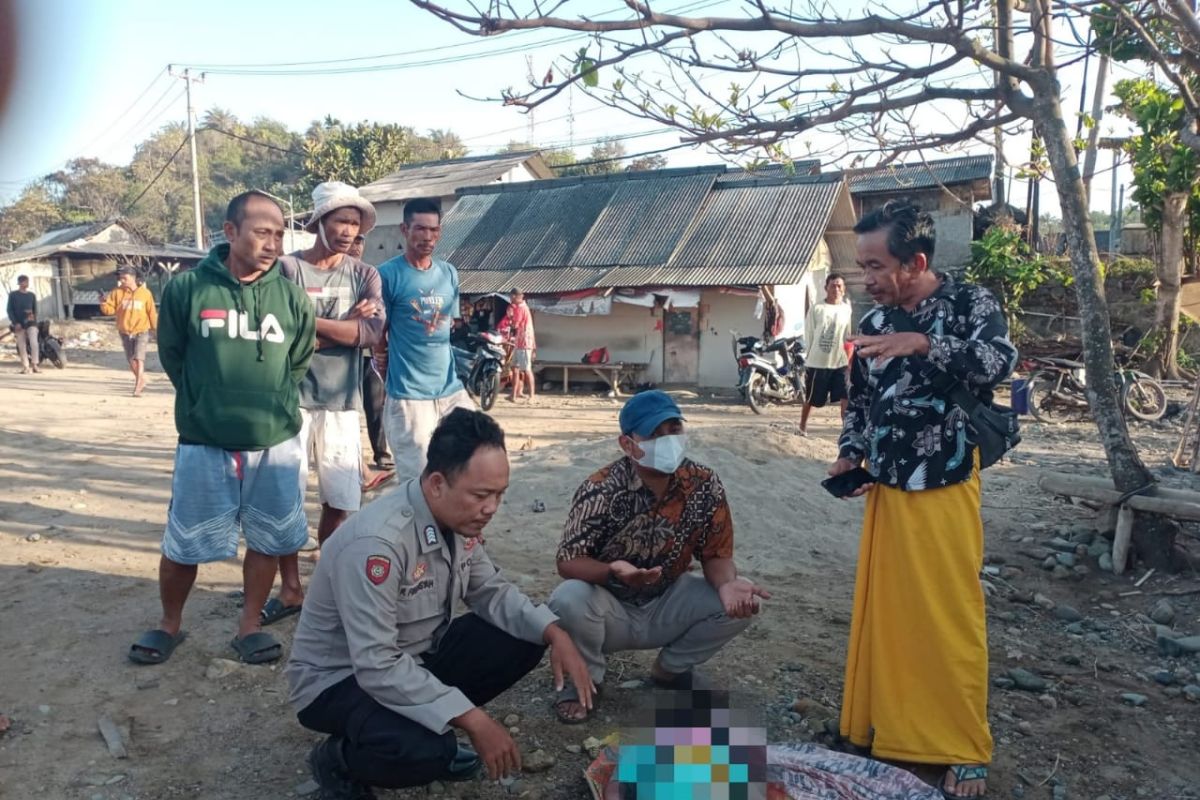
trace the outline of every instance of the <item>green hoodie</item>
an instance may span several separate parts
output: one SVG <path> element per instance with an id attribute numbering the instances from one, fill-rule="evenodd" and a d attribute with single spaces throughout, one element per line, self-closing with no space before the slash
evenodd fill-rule
<path id="1" fill-rule="evenodd" d="M 163 291 L 158 330 L 158 348 L 161 364 L 176 389 L 175 420 L 181 442 L 214 446 L 229 450 L 264 450 L 297 435 L 301 427 L 297 386 L 305 374 L 315 348 L 315 318 L 312 304 L 301 287 L 281 277 L 278 262 L 253 283 L 241 284 L 225 265 L 230 246 L 220 244 L 196 268 L 174 277 Z"/>

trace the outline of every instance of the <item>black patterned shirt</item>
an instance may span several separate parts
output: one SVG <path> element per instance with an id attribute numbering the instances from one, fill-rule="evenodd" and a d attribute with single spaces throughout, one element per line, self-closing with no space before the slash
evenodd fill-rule
<path id="1" fill-rule="evenodd" d="M 864 467 L 883 484 L 909 491 L 938 488 L 967 481 L 972 474 L 974 448 L 965 413 L 932 387 L 926 369 L 939 370 L 963 382 L 983 403 L 991 403 L 994 388 L 1009 376 L 1017 363 L 1017 350 L 1009 340 L 1007 323 L 997 299 L 986 289 L 943 275 L 941 288 L 911 311 L 912 329 L 929 335 L 929 355 L 904 357 L 902 367 L 889 369 L 892 359 L 853 358 L 848 408 L 839 445 L 841 458 L 865 459 Z M 903 313 L 886 306 L 876 306 L 860 320 L 860 335 L 871 336 L 897 333 L 892 314 Z"/>

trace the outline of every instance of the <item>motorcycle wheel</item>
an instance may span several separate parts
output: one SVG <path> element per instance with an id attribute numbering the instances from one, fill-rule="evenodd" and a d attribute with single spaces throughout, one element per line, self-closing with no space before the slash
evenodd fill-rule
<path id="1" fill-rule="evenodd" d="M 49 359 L 57 369 L 63 369 L 66 364 L 66 358 L 64 350 L 57 341 L 51 339 L 46 341 L 46 348 Z"/>
<path id="2" fill-rule="evenodd" d="M 492 371 L 482 377 L 479 387 L 479 399 L 481 410 L 488 411 L 494 406 L 499 392 L 499 376 L 498 372 Z"/>
<path id="3" fill-rule="evenodd" d="M 757 414 L 765 414 L 769 401 L 765 395 L 766 385 L 766 380 L 763 373 L 755 371 L 750 375 L 746 387 L 745 395 L 750 408 Z"/>
<path id="4" fill-rule="evenodd" d="M 1064 421 L 1067 415 L 1066 410 L 1053 396 L 1057 380 L 1053 375 L 1045 374 L 1040 374 L 1033 377 L 1030 381 L 1027 388 L 1027 402 L 1031 415 L 1040 422 L 1054 424 Z"/>
<path id="5" fill-rule="evenodd" d="M 1165 413 L 1167 406 L 1167 401 L 1164 388 L 1159 382 L 1150 377 L 1136 376 L 1124 385 L 1122 392 L 1122 405 L 1128 413 L 1139 419 L 1147 421 L 1155 421 L 1161 419 Z"/>

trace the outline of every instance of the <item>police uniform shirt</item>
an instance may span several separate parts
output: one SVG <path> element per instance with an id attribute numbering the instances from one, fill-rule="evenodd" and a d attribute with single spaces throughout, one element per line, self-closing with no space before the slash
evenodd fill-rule
<path id="1" fill-rule="evenodd" d="M 381 705 L 439 734 L 448 731 L 450 721 L 475 707 L 460 690 L 444 684 L 422 666 L 421 654 L 435 651 L 451 620 L 455 598 L 462 601 L 482 620 L 522 640 L 541 644 L 546 626 L 558 619 L 545 605 L 537 606 L 498 573 L 479 539 L 450 534 L 451 544 L 434 520 L 417 480 L 412 480 L 355 513 L 324 545 L 306 596 L 286 671 L 292 706 L 300 712 L 327 689 L 354 674 L 359 686 Z"/>

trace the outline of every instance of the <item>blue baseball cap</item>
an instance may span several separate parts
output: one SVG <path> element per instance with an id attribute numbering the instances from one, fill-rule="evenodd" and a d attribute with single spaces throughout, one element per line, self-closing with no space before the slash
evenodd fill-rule
<path id="1" fill-rule="evenodd" d="M 619 423 L 622 434 L 627 435 L 634 434 L 643 438 L 649 437 L 665 421 L 684 418 L 676 402 L 665 392 L 658 390 L 650 390 L 635 395 L 626 402 L 619 415 Z"/>

